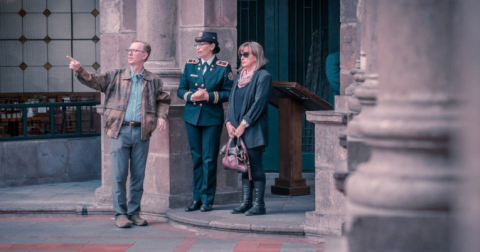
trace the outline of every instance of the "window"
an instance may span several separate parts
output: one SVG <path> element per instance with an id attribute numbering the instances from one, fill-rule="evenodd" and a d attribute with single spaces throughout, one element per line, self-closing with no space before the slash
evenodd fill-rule
<path id="1" fill-rule="evenodd" d="M 99 0 L 0 0 L 0 92 L 4 93 L 11 92 L 83 92 L 92 90 L 80 84 L 74 77 L 72 72 L 68 67 L 69 62 L 65 56 L 70 55 L 80 61 L 88 71 L 100 72 L 99 17 Z"/>

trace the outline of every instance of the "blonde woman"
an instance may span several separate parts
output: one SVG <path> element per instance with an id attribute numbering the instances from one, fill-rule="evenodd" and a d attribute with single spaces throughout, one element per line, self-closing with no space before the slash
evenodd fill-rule
<path id="1" fill-rule="evenodd" d="M 244 213 L 246 216 L 266 214 L 264 198 L 266 178 L 262 163 L 262 157 L 265 147 L 268 143 L 268 102 L 272 80 L 271 75 L 262 67 L 268 62 L 264 55 L 264 51 L 261 45 L 256 42 L 246 42 L 239 47 L 238 52 L 241 62 L 241 66 L 237 77 L 234 82 L 228 105 L 226 123 L 226 127 L 230 138 L 242 138 L 247 148 L 251 166 L 252 181 L 249 180 L 247 172 L 242 175 L 242 180 L 243 202 L 239 207 L 232 210 L 232 214 L 239 214 Z"/>

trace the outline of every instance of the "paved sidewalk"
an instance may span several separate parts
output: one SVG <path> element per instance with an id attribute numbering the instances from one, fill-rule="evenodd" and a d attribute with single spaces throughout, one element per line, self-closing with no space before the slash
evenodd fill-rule
<path id="1" fill-rule="evenodd" d="M 117 252 L 150 252 L 154 251 L 167 252 L 196 252 L 200 251 L 217 252 L 225 252 L 229 251 L 240 252 L 251 251 L 274 252 L 323 252 L 323 244 L 314 242 L 302 237 L 278 236 L 226 232 L 197 230 L 175 227 L 166 222 L 151 220 L 148 226 L 142 227 L 135 226 L 128 229 L 121 229 L 114 226 L 112 217 L 102 216 L 63 216 L 59 214 L 9 215 L 0 215 L 0 251 L 57 251 L 100 252 L 104 251 Z"/>
<path id="2" fill-rule="evenodd" d="M 199 211 L 185 213 L 184 208 L 167 210 L 166 215 L 172 223 L 212 230 L 225 230 L 237 232 L 276 234 L 304 236 L 303 227 L 305 223 L 305 212 L 314 210 L 315 201 L 314 194 L 314 173 L 303 174 L 307 181 L 307 185 L 311 186 L 311 195 L 294 197 L 274 195 L 270 194 L 270 187 L 278 173 L 267 173 L 267 186 L 265 198 L 267 211 L 267 215 L 257 216 L 233 215 L 229 211 L 238 205 L 214 205 L 214 211 L 204 213 Z M 33 213 L 64 214 L 82 214 L 82 210 L 95 205 L 94 190 L 102 184 L 98 179 L 94 181 L 52 184 L 16 187 L 0 188 L 0 213 L 7 214 L 29 214 Z M 113 213 L 111 206 L 104 206 L 105 215 Z M 95 206 L 96 211 L 103 208 Z"/>

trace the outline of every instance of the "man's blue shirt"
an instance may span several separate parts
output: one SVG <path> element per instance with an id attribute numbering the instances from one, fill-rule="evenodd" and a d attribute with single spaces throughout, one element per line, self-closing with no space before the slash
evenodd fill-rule
<path id="1" fill-rule="evenodd" d="M 133 70 L 134 69 L 130 69 L 130 73 L 132 77 L 132 86 L 128 103 L 125 116 L 124 121 L 128 122 L 132 121 L 137 122 L 141 122 L 142 117 L 141 116 L 141 102 L 142 86 L 142 82 L 144 73 L 144 69 L 140 74 L 136 75 Z"/>

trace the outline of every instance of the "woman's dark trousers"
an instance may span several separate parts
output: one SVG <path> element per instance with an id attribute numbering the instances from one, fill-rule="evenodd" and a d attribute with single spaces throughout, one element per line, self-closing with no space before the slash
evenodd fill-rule
<path id="1" fill-rule="evenodd" d="M 191 152 L 193 160 L 193 174 L 194 176 L 192 185 L 193 189 L 193 201 L 200 201 L 204 204 L 213 205 L 216 189 L 217 159 L 219 151 L 220 137 L 223 125 L 205 126 L 197 126 L 186 123 L 186 128 Z"/>

